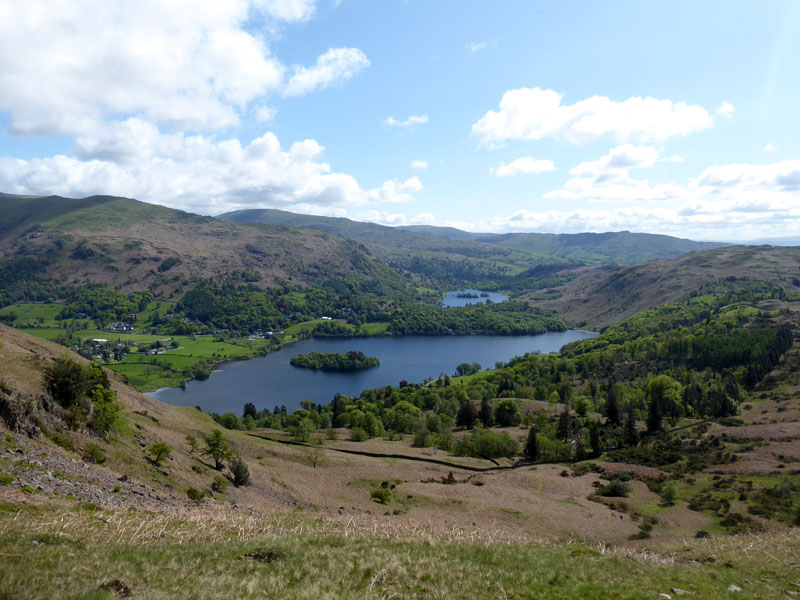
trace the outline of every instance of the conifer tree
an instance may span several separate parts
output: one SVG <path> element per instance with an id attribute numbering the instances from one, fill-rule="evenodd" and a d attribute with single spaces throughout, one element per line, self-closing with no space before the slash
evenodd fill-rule
<path id="1" fill-rule="evenodd" d="M 477 416 L 471 400 L 463 400 L 456 415 L 456 425 L 461 428 L 472 429 L 475 423 Z"/>
<path id="2" fill-rule="evenodd" d="M 524 449 L 524 455 L 526 459 L 533 462 L 539 459 L 539 448 L 536 427 L 531 427 L 529 431 L 526 443 Z"/>
<path id="3" fill-rule="evenodd" d="M 620 425 L 620 410 L 616 383 L 612 382 L 609 386 L 607 394 L 606 403 L 605 407 L 608 424 L 615 427 Z"/>
<path id="4" fill-rule="evenodd" d="M 568 409 L 560 413 L 558 422 L 557 431 L 557 438 L 563 441 L 567 441 L 570 437 L 571 431 L 571 421 Z"/>
<path id="5" fill-rule="evenodd" d="M 624 427 L 624 440 L 627 446 L 635 446 L 638 442 L 638 433 L 636 429 L 636 425 L 635 414 L 633 406 L 629 405 L 626 413 L 626 417 Z"/>
<path id="6" fill-rule="evenodd" d="M 493 422 L 492 411 L 488 399 L 484 398 L 481 402 L 481 407 L 479 413 L 479 418 L 483 425 L 487 428 L 493 426 Z"/>
<path id="7" fill-rule="evenodd" d="M 651 400 L 648 407 L 648 413 L 646 423 L 648 433 L 656 433 L 662 431 L 662 415 L 660 403 L 658 397 L 654 396 Z"/>
<path id="8" fill-rule="evenodd" d="M 232 454 L 229 443 L 223 436 L 222 431 L 218 429 L 214 429 L 211 435 L 202 435 L 206 446 L 203 452 L 204 455 L 211 456 L 215 462 L 215 470 L 221 471 L 223 466 L 223 461 L 231 458 Z"/>
<path id="9" fill-rule="evenodd" d="M 592 422 L 590 429 L 589 436 L 589 441 L 591 449 L 592 455 L 593 458 L 599 457 L 602 452 L 602 446 L 599 427 L 597 422 Z"/>

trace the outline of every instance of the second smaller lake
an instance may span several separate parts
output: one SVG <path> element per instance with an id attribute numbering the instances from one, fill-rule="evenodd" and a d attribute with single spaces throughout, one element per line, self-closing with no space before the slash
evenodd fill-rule
<path id="1" fill-rule="evenodd" d="M 454 307 L 470 305 L 470 304 L 485 303 L 488 299 L 495 303 L 508 301 L 508 297 L 497 292 L 489 292 L 471 289 L 458 290 L 448 291 L 441 302 L 444 307 Z M 477 296 L 475 297 L 459 297 L 459 295 Z"/>

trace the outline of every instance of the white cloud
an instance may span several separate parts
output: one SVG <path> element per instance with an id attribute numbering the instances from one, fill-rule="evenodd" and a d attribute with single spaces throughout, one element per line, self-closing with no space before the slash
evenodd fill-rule
<path id="1" fill-rule="evenodd" d="M 434 215 L 430 213 L 420 213 L 411 218 L 411 223 L 418 225 L 436 225 L 436 219 Z"/>
<path id="2" fill-rule="evenodd" d="M 445 221 L 443 225 L 476 232 L 554 232 L 567 233 L 617 231 L 625 230 L 637 232 L 659 233 L 693 239 L 711 239 L 731 241 L 771 237 L 778 235 L 800 235 L 800 229 L 797 224 L 800 217 L 800 208 L 799 204 L 763 203 L 759 205 L 750 205 L 727 200 L 708 200 L 700 202 L 665 205 L 629 206 L 625 207 L 565 210 L 519 210 L 506 217 L 495 217 L 481 223 L 458 221 Z"/>
<path id="3" fill-rule="evenodd" d="M 375 189 L 363 190 L 353 176 L 332 172 L 328 164 L 319 160 L 324 149 L 313 139 L 295 143 L 287 150 L 282 148 L 274 133 L 267 133 L 243 147 L 236 139 L 218 141 L 211 137 L 179 134 L 160 134 L 154 125 L 133 118 L 101 132 L 99 137 L 82 139 L 77 155 L 22 160 L 6 157 L 0 158 L 0 189 L 11 193 L 32 194 L 56 194 L 77 197 L 99 194 L 121 195 L 204 214 L 215 214 L 240 208 L 277 207 L 301 212 L 330 211 L 335 208 L 362 207 L 388 203 L 409 202 L 423 186 L 416 176 L 403 182 L 387 181 Z"/>
<path id="4" fill-rule="evenodd" d="M 11 132 L 41 135 L 76 135 L 96 127 L 98 122 L 121 115 L 140 117 L 176 130 L 208 131 L 238 124 L 243 107 L 250 101 L 280 88 L 284 67 L 270 52 L 264 39 L 246 30 L 249 12 L 254 7 L 249 1 L 211 2 L 143 0 L 135 3 L 88 0 L 59 3 L 31 0 L 9 3 L 0 22 L 0 109 L 11 113 Z"/>
<path id="5" fill-rule="evenodd" d="M 135 117 L 172 131 L 207 132 L 238 126 L 245 112 L 252 109 L 263 123 L 266 113 L 255 108 L 273 93 L 299 94 L 346 79 L 370 63 L 361 51 L 354 48 L 335 48 L 323 54 L 311 68 L 297 67 L 285 85 L 285 66 L 270 51 L 269 44 L 276 35 L 268 23 L 305 20 L 314 14 L 315 0 L 227 0 L 223 2 L 189 0 L 121 2 L 98 0 L 74 0 L 70 2 L 28 0 L 4 3 L 0 20 L 0 111 L 9 112 L 11 134 L 47 136 L 91 135 L 107 123 Z"/>
<path id="6" fill-rule="evenodd" d="M 306 94 L 317 88 L 324 88 L 335 82 L 349 79 L 363 69 L 369 66 L 370 62 L 364 53 L 356 48 L 336 48 L 329 50 L 318 58 L 315 65 L 309 68 L 298 66 L 294 67 L 294 73 L 288 82 L 283 92 L 283 96 L 294 96 Z"/>
<path id="7" fill-rule="evenodd" d="M 266 106 L 261 106 L 256 111 L 256 118 L 257 122 L 261 123 L 265 123 L 271 121 L 275 116 L 277 112 L 274 108 Z"/>
<path id="8" fill-rule="evenodd" d="M 410 164 L 410 168 L 418 170 L 427 170 L 429 167 L 429 162 L 422 160 L 413 160 Z"/>
<path id="9" fill-rule="evenodd" d="M 389 127 L 394 127 L 407 128 L 421 124 L 426 124 L 429 122 L 429 118 L 427 114 L 422 115 L 411 115 L 406 119 L 401 121 L 393 118 L 391 116 L 384 120 L 383 124 Z"/>
<path id="10" fill-rule="evenodd" d="M 735 108 L 730 102 L 724 101 L 716 111 L 716 114 L 724 118 L 731 119 L 735 110 Z"/>
<path id="11" fill-rule="evenodd" d="M 276 19 L 289 22 L 307 20 L 315 13 L 315 8 L 316 0 L 254 0 L 254 5 L 259 9 L 265 12 Z"/>
<path id="12" fill-rule="evenodd" d="M 358 213 L 354 216 L 357 220 L 375 223 L 390 226 L 417 225 L 436 225 L 436 218 L 430 213 L 420 213 L 410 218 L 402 213 L 392 213 L 373 210 Z"/>
<path id="13" fill-rule="evenodd" d="M 555 164 L 551 160 L 541 159 L 537 159 L 527 156 L 515 160 L 508 164 L 501 164 L 501 166 L 496 168 L 490 168 L 490 172 L 497 177 L 502 177 L 515 176 L 525 174 L 537 174 L 556 170 Z"/>
<path id="14" fill-rule="evenodd" d="M 465 49 L 469 50 L 470 52 L 475 53 L 486 48 L 488 43 L 484 41 L 482 42 L 475 42 L 469 43 L 465 45 Z"/>
<path id="15" fill-rule="evenodd" d="M 763 151 L 769 153 L 775 151 L 775 147 L 773 143 L 768 142 L 764 147 Z"/>
<path id="16" fill-rule="evenodd" d="M 620 103 L 603 96 L 594 96 L 571 105 L 562 105 L 562 95 L 554 91 L 537 88 L 521 88 L 508 91 L 502 97 L 498 111 L 489 111 L 472 126 L 472 135 L 481 145 L 498 146 L 509 140 L 534 140 L 549 138 L 580 144 L 611 134 L 618 141 L 662 141 L 713 127 L 713 120 L 703 107 L 664 99 L 632 97 Z"/>
<path id="17" fill-rule="evenodd" d="M 634 168 L 644 168 L 652 166 L 657 162 L 659 154 L 655 148 L 648 146 L 623 145 L 612 149 L 608 154 L 596 161 L 583 162 L 569 171 L 573 175 L 598 177 L 614 173 L 620 176 L 627 175 L 628 170 Z"/>
<path id="18" fill-rule="evenodd" d="M 734 192 L 740 195 L 747 192 L 763 193 L 788 192 L 795 194 L 800 192 L 800 160 L 788 160 L 763 165 L 743 164 L 732 164 L 709 167 L 693 182 L 698 189 L 715 193 Z"/>
<path id="19" fill-rule="evenodd" d="M 598 161 L 582 163 L 570 171 L 574 176 L 560 188 L 542 195 L 545 201 L 586 201 L 604 205 L 615 204 L 614 208 L 582 209 L 567 211 L 519 211 L 510 217 L 491 220 L 487 223 L 490 231 L 599 231 L 624 229 L 664 233 L 699 239 L 748 239 L 786 234 L 800 235 L 800 160 L 784 161 L 764 165 L 744 164 L 729 164 L 709 167 L 685 183 L 652 183 L 645 179 L 632 179 L 628 173 L 629 169 L 650 166 L 658 159 L 649 147 L 617 147 Z"/>

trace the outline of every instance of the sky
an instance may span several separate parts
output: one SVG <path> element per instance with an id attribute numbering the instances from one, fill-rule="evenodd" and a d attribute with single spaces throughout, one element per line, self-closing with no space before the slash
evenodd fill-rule
<path id="1" fill-rule="evenodd" d="M 637 231 L 706 240 L 740 241 L 800 234 L 800 1 L 631 1 L 589 2 L 520 0 L 136 0 L 0 0 L 0 192 L 75 197 L 103 194 L 124 196 L 210 216 L 245 208 L 272 208 L 394 225 L 426 224 L 489 232 Z"/>

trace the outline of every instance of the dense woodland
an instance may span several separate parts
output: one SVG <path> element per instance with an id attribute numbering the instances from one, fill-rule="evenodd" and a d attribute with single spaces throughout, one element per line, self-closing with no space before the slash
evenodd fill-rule
<path id="1" fill-rule="evenodd" d="M 345 353 L 330 353 L 314 352 L 306 354 L 298 354 L 290 359 L 290 364 L 295 367 L 315 370 L 332 371 L 355 371 L 367 369 L 379 366 L 380 362 L 378 358 L 364 355 L 364 353 L 359 351 L 352 351 Z"/>

